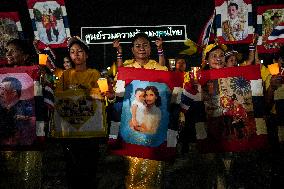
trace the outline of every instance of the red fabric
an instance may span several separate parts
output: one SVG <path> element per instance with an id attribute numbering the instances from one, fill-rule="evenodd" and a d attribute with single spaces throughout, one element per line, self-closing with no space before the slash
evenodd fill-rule
<path id="1" fill-rule="evenodd" d="M 210 141 L 208 138 L 204 140 L 198 140 L 197 146 L 199 150 L 201 153 L 220 152 L 230 152 L 228 151 L 235 152 L 258 150 L 265 149 L 269 148 L 269 144 L 267 139 L 267 135 L 258 135 L 260 136 L 254 135 L 256 136 L 251 137 L 247 140 L 238 140 L 240 141 L 234 140 L 230 142 L 226 141 L 215 142 L 217 141 Z"/>
<path id="2" fill-rule="evenodd" d="M 279 5 L 275 4 L 276 5 L 272 5 L 258 6 L 257 9 L 257 14 L 262 14 L 269 9 L 283 9 L 283 5 Z"/>
<path id="3" fill-rule="evenodd" d="M 124 67 L 120 67 L 122 68 L 118 68 L 118 80 L 123 80 L 127 83 L 124 84 L 127 85 L 132 82 L 130 81 L 137 80 L 154 82 L 158 82 L 167 84 L 171 90 L 175 87 L 180 87 L 183 85 L 183 81 L 184 75 L 183 73 L 164 71 L 153 70 L 147 69 L 130 68 Z"/>
<path id="4" fill-rule="evenodd" d="M 63 43 L 59 44 L 48 44 L 48 45 L 40 41 L 38 43 L 38 47 L 39 49 L 43 49 L 47 47 L 48 46 L 51 48 L 66 48 L 67 46 L 67 40 L 69 39 L 66 38 Z"/>
<path id="5" fill-rule="evenodd" d="M 176 149 L 177 148 L 173 147 L 170 148 L 166 146 L 166 142 L 161 145 L 158 147 L 149 147 L 145 146 L 126 143 L 124 141 L 120 140 L 114 140 L 112 139 L 108 141 L 109 150 L 112 154 L 126 156 L 124 155 L 130 156 L 147 159 L 157 160 L 161 161 L 162 160 L 170 160 L 175 158 L 176 153 Z"/>
<path id="6" fill-rule="evenodd" d="M 268 49 L 266 48 L 262 45 L 257 45 L 257 49 L 259 54 L 263 54 L 268 53 L 269 54 L 273 53 L 277 53 L 281 50 L 278 48 L 272 48 Z"/>
<path id="7" fill-rule="evenodd" d="M 0 58 L 0 67 L 2 67 L 2 65 L 6 65 L 7 63 L 7 59 L 5 58 Z"/>
<path id="8" fill-rule="evenodd" d="M 208 80 L 212 80 L 222 78 L 233 77 L 237 77 L 241 76 L 246 79 L 249 80 L 256 80 L 260 78 L 260 65 L 248 65 L 250 66 L 231 67 L 230 67 L 219 69 L 205 70 L 201 71 L 201 75 L 199 81 L 201 85 L 205 84 Z"/>
<path id="9" fill-rule="evenodd" d="M 0 18 L 8 18 L 16 22 L 20 20 L 19 17 L 18 13 L 16 12 L 0 12 Z"/>
<path id="10" fill-rule="evenodd" d="M 215 0 L 215 6 L 221 6 L 224 2 L 226 0 Z M 247 4 L 251 4 L 251 0 L 243 0 L 243 2 Z"/>
<path id="11" fill-rule="evenodd" d="M 254 36 L 252 35 L 254 34 L 248 34 L 248 35 L 245 39 L 236 41 L 230 41 L 224 40 L 224 38 L 222 36 L 218 37 L 219 42 L 222 44 L 238 44 L 242 43 L 247 44 L 251 43 Z"/>
<path id="12" fill-rule="evenodd" d="M 64 0 L 28 0 L 27 3 L 29 9 L 33 8 L 34 4 L 38 2 L 42 2 L 55 1 L 60 5 L 63 6 L 65 5 Z"/>
<path id="13" fill-rule="evenodd" d="M 34 79 L 34 80 L 39 79 L 39 77 L 38 66 L 20 66 L 13 68 L 5 67 L 0 69 L 0 74 L 13 73 L 26 73 Z"/>

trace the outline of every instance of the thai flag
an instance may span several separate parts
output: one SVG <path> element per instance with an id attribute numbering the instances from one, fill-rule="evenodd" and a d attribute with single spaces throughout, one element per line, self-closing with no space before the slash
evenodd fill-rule
<path id="1" fill-rule="evenodd" d="M 214 34 L 213 25 L 215 17 L 215 9 L 214 11 L 205 25 L 203 29 L 199 38 L 198 44 L 201 46 L 206 46 L 209 42 L 211 40 L 215 37 Z"/>
<path id="2" fill-rule="evenodd" d="M 47 81 L 43 87 L 43 92 L 44 102 L 47 106 L 49 109 L 53 109 L 54 107 L 54 89 L 53 82 L 51 81 Z"/>
<path id="3" fill-rule="evenodd" d="M 47 46 L 47 47 L 44 48 L 43 52 L 48 55 L 48 60 L 49 60 L 51 65 L 50 66 L 46 66 L 42 69 L 45 69 L 45 73 L 43 77 L 45 77 L 44 81 L 43 90 L 44 101 L 47 106 L 49 109 L 53 109 L 54 107 L 54 78 L 53 73 L 56 68 L 55 61 L 56 63 L 56 56 L 54 52 L 51 48 Z"/>
<path id="4" fill-rule="evenodd" d="M 45 47 L 43 52 L 48 55 L 48 59 L 50 62 L 53 70 L 54 69 L 56 68 L 55 64 L 56 60 L 56 56 L 53 50 L 48 46 L 46 47 Z"/>
<path id="5" fill-rule="evenodd" d="M 284 41 L 284 23 L 281 23 L 273 29 L 269 37 L 268 38 L 267 42 L 276 42 L 283 43 Z"/>

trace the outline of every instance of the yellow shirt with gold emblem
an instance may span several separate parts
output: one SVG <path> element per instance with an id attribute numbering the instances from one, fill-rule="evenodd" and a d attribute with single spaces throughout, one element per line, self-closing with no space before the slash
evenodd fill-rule
<path id="1" fill-rule="evenodd" d="M 99 91 L 98 85 L 97 82 L 100 77 L 100 72 L 95 69 L 88 69 L 84 71 L 76 71 L 76 70 L 72 68 L 72 69 L 65 70 L 60 78 L 60 79 L 56 86 L 56 92 L 58 92 L 62 91 L 76 87 L 84 89 L 90 90 L 90 95 L 93 93 L 98 93 L 94 91 Z"/>
<path id="2" fill-rule="evenodd" d="M 142 68 L 147 69 L 159 70 L 168 71 L 168 68 L 166 66 L 162 66 L 157 62 L 154 60 L 150 59 L 143 67 L 137 62 L 133 59 L 129 59 L 131 60 L 126 60 L 123 64 L 124 67 Z"/>

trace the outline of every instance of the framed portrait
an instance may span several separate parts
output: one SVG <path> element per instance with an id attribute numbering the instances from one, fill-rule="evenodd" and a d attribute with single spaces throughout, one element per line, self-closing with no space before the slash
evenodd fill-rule
<path id="1" fill-rule="evenodd" d="M 122 97 L 121 107 L 119 132 L 118 134 L 121 140 L 119 147 L 112 150 L 113 153 L 119 155 L 128 155 L 138 157 L 153 159 L 159 159 L 168 158 L 175 153 L 175 144 L 173 141 L 177 135 L 176 128 L 170 128 L 169 124 L 171 116 L 170 105 L 173 103 L 178 104 L 178 100 L 174 100 L 183 85 L 183 75 L 184 74 L 164 71 L 149 70 L 130 68 L 119 68 L 118 73 L 118 80 L 116 86 L 116 92 L 118 97 Z"/>
<path id="2" fill-rule="evenodd" d="M 284 35 L 283 31 L 284 25 L 284 4 L 282 5 L 273 5 L 261 6 L 257 7 L 257 32 L 259 35 L 258 43 L 257 44 L 258 52 L 261 53 L 274 53 L 279 51 L 280 47 L 284 42 Z"/>
<path id="3" fill-rule="evenodd" d="M 251 43 L 253 39 L 254 28 L 252 18 L 252 9 L 251 0 L 215 0 L 216 18 L 217 37 L 220 43 L 228 44 Z"/>
<path id="4" fill-rule="evenodd" d="M 62 92 L 55 92 L 55 103 L 54 124 L 51 130 L 51 136 L 57 138 L 79 138 L 102 137 L 106 137 L 107 133 L 106 116 L 104 103 L 100 100 L 96 100 L 87 95 L 85 91 L 77 89 L 75 90 L 70 89 Z"/>
<path id="5" fill-rule="evenodd" d="M 34 146 L 39 141 L 45 136 L 44 129 L 44 123 L 40 116 L 36 116 L 37 114 L 41 114 L 43 102 L 40 99 L 42 95 L 41 89 L 38 84 L 38 67 L 34 66 L 22 66 L 15 68 L 0 68 L 0 89 L 1 93 L 0 102 L 1 125 L 0 130 L 1 135 L 0 138 L 0 145 L 3 149 L 7 148 L 28 147 Z"/>
<path id="6" fill-rule="evenodd" d="M 5 64 L 6 61 L 5 56 L 5 45 L 10 39 L 14 39 L 23 38 L 23 34 L 22 27 L 21 25 L 19 16 L 17 12 L 0 12 L 0 65 L 3 64 Z"/>
<path id="7" fill-rule="evenodd" d="M 200 83 L 201 95 L 200 100 L 203 102 L 198 106 L 201 110 L 195 110 L 200 112 L 204 117 L 195 123 L 197 143 L 200 151 L 205 153 L 212 152 L 229 152 L 246 151 L 266 148 L 268 144 L 267 141 L 267 132 L 266 123 L 264 119 L 264 102 L 262 82 L 259 65 L 236 67 L 212 70 L 202 71 Z"/>
<path id="8" fill-rule="evenodd" d="M 40 41 L 39 45 L 39 49 L 43 49 L 47 46 L 54 48 L 67 47 L 67 38 L 70 37 L 70 32 L 67 19 L 67 15 L 64 0 L 27 0 L 30 16 L 32 21 L 35 38 Z"/>

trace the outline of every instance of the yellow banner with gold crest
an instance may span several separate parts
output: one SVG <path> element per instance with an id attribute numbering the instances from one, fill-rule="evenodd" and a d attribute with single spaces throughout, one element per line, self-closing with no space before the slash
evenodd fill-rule
<path id="1" fill-rule="evenodd" d="M 105 106 L 103 100 L 93 98 L 86 94 L 84 90 L 80 89 L 72 90 L 70 89 L 65 91 L 56 93 L 55 102 L 54 123 L 51 129 L 51 137 L 62 138 L 82 138 L 101 137 L 105 137 L 107 134 L 107 124 L 106 119 Z"/>

